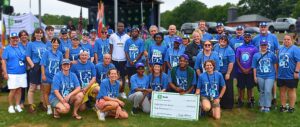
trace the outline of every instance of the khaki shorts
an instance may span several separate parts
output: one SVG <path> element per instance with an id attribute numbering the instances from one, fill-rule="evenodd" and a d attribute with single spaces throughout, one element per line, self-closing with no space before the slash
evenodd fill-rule
<path id="1" fill-rule="evenodd" d="M 201 96 L 200 99 L 201 103 L 203 100 L 208 100 L 211 104 L 213 108 L 220 107 L 220 103 L 213 103 L 213 101 L 212 101 L 207 97 Z"/>

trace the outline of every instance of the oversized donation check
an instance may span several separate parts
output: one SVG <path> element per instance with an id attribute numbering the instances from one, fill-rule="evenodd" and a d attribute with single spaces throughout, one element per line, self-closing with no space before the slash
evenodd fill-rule
<path id="1" fill-rule="evenodd" d="M 177 93 L 163 92 L 154 92 L 153 90 L 152 94 L 151 103 L 151 111 L 150 116 L 156 118 L 165 118 L 172 119 L 191 120 L 198 120 L 200 95 L 188 94 L 181 95 Z"/>

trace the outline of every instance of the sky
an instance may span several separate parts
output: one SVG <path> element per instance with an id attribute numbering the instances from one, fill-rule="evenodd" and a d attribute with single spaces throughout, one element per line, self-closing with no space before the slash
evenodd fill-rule
<path id="1" fill-rule="evenodd" d="M 42 15 L 46 13 L 54 15 L 64 15 L 74 17 L 79 17 L 80 9 L 80 7 L 56 0 L 41 0 L 41 10 Z M 11 0 L 11 5 L 15 7 L 14 8 L 15 13 L 26 13 L 31 12 L 34 14 L 38 14 L 38 0 L 17 0 Z M 164 2 L 160 7 L 160 12 L 164 12 L 167 10 L 171 10 L 180 5 L 184 0 L 160 0 Z M 205 4 L 210 8 L 216 5 L 223 5 L 229 2 L 234 4 L 238 3 L 239 0 L 198 0 Z M 88 10 L 87 8 L 83 8 L 83 17 L 86 18 L 88 17 Z M 31 1 L 31 5 L 30 2 L 30 1 Z"/>

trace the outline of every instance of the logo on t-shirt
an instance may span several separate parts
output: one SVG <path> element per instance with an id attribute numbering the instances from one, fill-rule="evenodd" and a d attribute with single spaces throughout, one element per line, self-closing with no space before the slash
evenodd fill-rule
<path id="1" fill-rule="evenodd" d="M 284 55 L 280 55 L 279 60 L 279 66 L 283 68 L 289 68 L 289 58 L 288 54 L 282 54 Z"/>
<path id="2" fill-rule="evenodd" d="M 243 62 L 247 62 L 250 58 L 250 54 L 247 52 L 243 52 L 241 56 L 242 63 Z"/>
<path id="3" fill-rule="evenodd" d="M 135 59 L 138 55 L 138 48 L 135 44 L 131 44 L 129 47 L 129 55 L 130 59 Z"/>
<path id="4" fill-rule="evenodd" d="M 162 52 L 159 50 L 155 49 L 153 50 L 152 61 L 154 63 L 162 63 Z"/>
<path id="5" fill-rule="evenodd" d="M 269 58 L 265 58 L 259 61 L 259 66 L 260 72 L 265 73 L 270 73 L 271 71 L 271 59 Z"/>

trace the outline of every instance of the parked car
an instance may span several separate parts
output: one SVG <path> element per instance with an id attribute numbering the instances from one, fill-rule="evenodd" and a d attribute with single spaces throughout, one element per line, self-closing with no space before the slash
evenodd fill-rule
<path id="1" fill-rule="evenodd" d="M 260 33 L 259 28 L 257 27 L 246 27 L 244 31 L 246 33 L 252 33 L 250 34 L 256 33 L 256 34 Z"/>
<path id="2" fill-rule="evenodd" d="M 216 30 L 217 23 L 215 22 L 206 22 L 207 29 L 208 33 L 214 34 L 217 33 Z"/>
<path id="3" fill-rule="evenodd" d="M 224 26 L 224 31 L 230 34 L 235 34 L 236 32 L 236 27 L 234 27 Z"/>
<path id="4" fill-rule="evenodd" d="M 161 32 L 165 35 L 168 34 L 168 30 L 167 30 L 163 27 L 159 27 L 159 32 Z"/>
<path id="5" fill-rule="evenodd" d="M 268 23 L 268 27 L 270 32 L 274 33 L 276 31 L 282 32 L 285 31 L 294 32 L 296 29 L 296 22 L 297 20 L 293 18 L 277 18 L 275 22 L 272 22 Z"/>
<path id="6" fill-rule="evenodd" d="M 194 30 L 198 28 L 198 23 L 184 23 L 183 25 L 182 23 L 181 30 L 180 28 L 181 33 L 185 34 L 189 34 L 193 33 Z"/>

